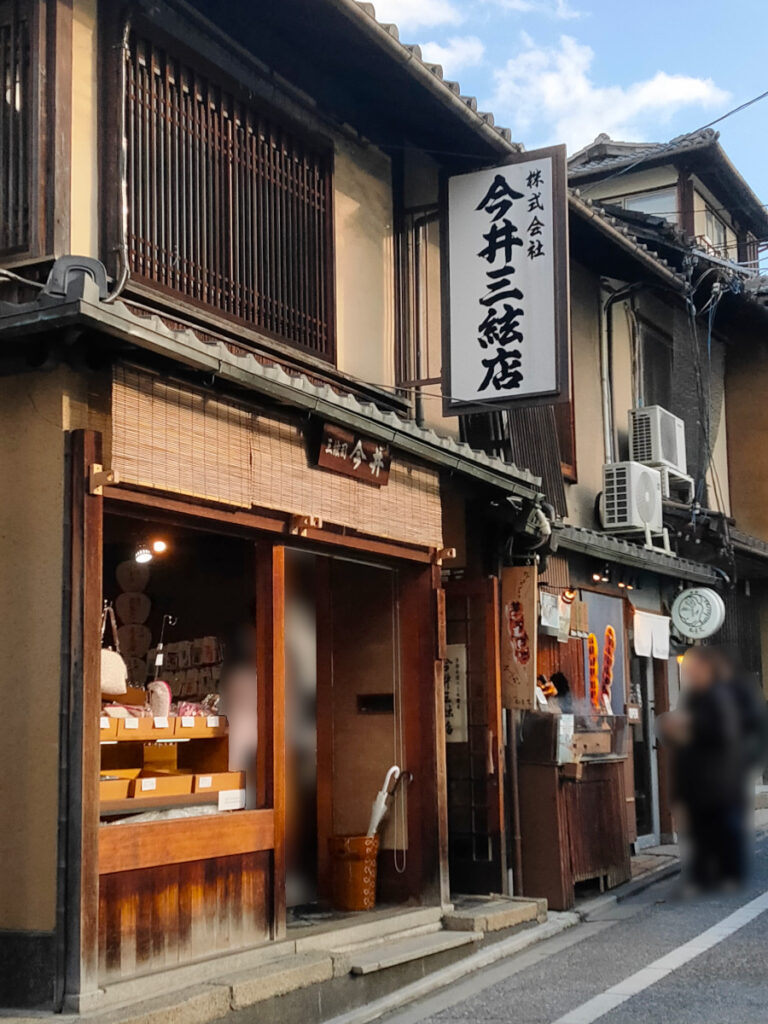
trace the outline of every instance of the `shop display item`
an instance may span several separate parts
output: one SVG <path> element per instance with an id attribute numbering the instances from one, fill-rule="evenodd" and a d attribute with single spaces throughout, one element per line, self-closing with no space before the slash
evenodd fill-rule
<path id="1" fill-rule="evenodd" d="M 144 590 L 149 582 L 150 572 L 148 565 L 138 563 L 134 560 L 128 560 L 119 564 L 115 571 L 116 580 L 122 591 L 129 592 L 140 592 Z"/>
<path id="2" fill-rule="evenodd" d="M 136 624 L 141 625 L 147 622 L 152 606 L 149 597 L 141 592 L 123 592 L 115 599 L 115 609 L 120 620 L 121 624 L 130 625 Z"/>
<path id="3" fill-rule="evenodd" d="M 104 640 L 107 620 L 109 620 L 113 637 L 114 649 L 101 647 L 101 693 L 109 696 L 125 694 L 127 690 L 128 670 L 125 662 L 120 652 L 120 645 L 119 634 L 112 605 L 105 602 L 102 615 L 101 630 L 102 644 Z"/>
<path id="4" fill-rule="evenodd" d="M 610 707 L 611 692 L 613 681 L 613 673 L 616 645 L 616 634 L 614 629 L 611 625 L 607 625 L 605 631 L 604 639 L 602 672 L 601 683 L 601 696 L 605 704 L 607 699 L 607 706 Z"/>

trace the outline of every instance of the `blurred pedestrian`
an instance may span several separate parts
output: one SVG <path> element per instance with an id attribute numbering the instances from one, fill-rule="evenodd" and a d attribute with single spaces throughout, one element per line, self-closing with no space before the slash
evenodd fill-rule
<path id="1" fill-rule="evenodd" d="M 699 889 L 708 890 L 727 884 L 741 884 L 747 879 L 750 857 L 749 826 L 755 775 L 766 755 L 766 719 L 765 706 L 757 687 L 737 669 L 732 658 L 717 647 L 693 647 L 686 653 L 681 670 L 681 695 L 677 709 L 659 718 L 659 732 L 663 740 L 672 750 L 673 790 L 682 811 L 682 822 L 691 846 L 691 880 Z"/>

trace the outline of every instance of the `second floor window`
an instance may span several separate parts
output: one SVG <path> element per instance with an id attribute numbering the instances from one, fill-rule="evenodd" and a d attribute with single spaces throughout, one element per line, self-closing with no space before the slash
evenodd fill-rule
<path id="1" fill-rule="evenodd" d="M 0 0 L 0 253 L 12 253 L 26 250 L 29 245 L 29 188 L 31 131 L 30 76 L 30 29 L 28 5 L 18 0 Z"/>
<path id="2" fill-rule="evenodd" d="M 672 223 L 678 223 L 678 210 L 676 189 L 660 189 L 643 193 L 638 193 L 614 200 L 607 201 L 621 205 L 625 209 L 660 217 Z"/>
<path id="3" fill-rule="evenodd" d="M 152 42 L 133 35 L 127 69 L 128 190 L 130 266 L 134 277 L 252 325 L 257 329 L 327 359 L 334 359 L 332 244 L 332 152 L 289 131 L 240 96 L 235 87 L 228 88 Z"/>

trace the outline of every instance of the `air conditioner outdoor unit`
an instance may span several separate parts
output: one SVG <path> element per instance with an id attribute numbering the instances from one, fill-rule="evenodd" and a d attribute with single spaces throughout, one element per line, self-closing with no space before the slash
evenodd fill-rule
<path id="1" fill-rule="evenodd" d="M 648 406 L 629 410 L 629 439 L 630 459 L 635 462 L 656 466 L 665 466 L 682 475 L 686 474 L 685 427 L 683 421 L 660 406 Z"/>
<path id="2" fill-rule="evenodd" d="M 606 463 L 603 467 L 603 494 L 602 507 L 603 529 L 613 532 L 645 532 L 647 539 L 652 534 L 663 533 L 661 473 L 657 470 L 637 462 Z"/>

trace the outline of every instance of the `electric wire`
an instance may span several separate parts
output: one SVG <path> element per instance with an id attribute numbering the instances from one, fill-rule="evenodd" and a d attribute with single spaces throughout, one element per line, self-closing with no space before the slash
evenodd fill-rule
<path id="1" fill-rule="evenodd" d="M 612 173 L 592 183 L 586 185 L 581 189 L 583 193 L 627 173 L 648 160 L 655 159 L 672 150 L 678 149 L 683 139 L 697 135 L 758 102 L 768 97 L 768 89 L 749 100 L 735 107 L 709 122 L 690 132 L 685 133 L 673 140 L 649 152 L 645 152 L 634 161 L 629 164 L 617 169 Z"/>

